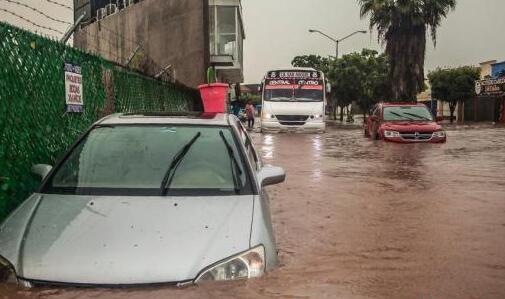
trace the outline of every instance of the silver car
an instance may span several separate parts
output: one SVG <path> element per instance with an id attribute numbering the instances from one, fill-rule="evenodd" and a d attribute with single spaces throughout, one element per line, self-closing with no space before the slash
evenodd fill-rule
<path id="1" fill-rule="evenodd" d="M 257 278 L 277 265 L 277 253 L 270 215 L 268 197 L 263 187 L 284 182 L 285 174 L 281 167 L 263 166 L 246 131 L 236 117 L 228 114 L 194 114 L 181 116 L 156 114 L 122 114 L 109 116 L 93 125 L 53 169 L 50 165 L 35 165 L 32 171 L 43 178 L 40 190 L 28 198 L 0 227 L 0 282 L 13 282 L 25 287 L 60 285 L 79 286 L 114 286 L 158 284 L 162 283 L 178 285 L 208 281 Z"/>

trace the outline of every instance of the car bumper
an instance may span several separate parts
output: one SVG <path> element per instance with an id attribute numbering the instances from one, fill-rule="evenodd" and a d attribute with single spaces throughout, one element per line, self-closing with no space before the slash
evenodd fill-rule
<path id="1" fill-rule="evenodd" d="M 326 128 L 324 121 L 307 121 L 304 125 L 294 124 L 292 125 L 282 124 L 275 120 L 269 121 L 262 120 L 261 125 L 261 130 L 265 132 L 324 132 Z"/>
<path id="2" fill-rule="evenodd" d="M 388 142 L 397 143 L 409 144 L 420 143 L 430 143 L 434 144 L 439 143 L 446 143 L 447 139 L 447 137 L 433 137 L 430 139 L 423 140 L 409 139 L 405 139 L 401 137 L 384 137 L 383 140 Z"/>

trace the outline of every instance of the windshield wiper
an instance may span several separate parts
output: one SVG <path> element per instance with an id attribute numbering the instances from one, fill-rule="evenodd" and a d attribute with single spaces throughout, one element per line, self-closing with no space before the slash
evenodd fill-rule
<path id="1" fill-rule="evenodd" d="M 407 118 L 409 120 L 414 120 L 414 119 L 402 114 L 397 113 L 397 112 L 392 111 L 390 112 L 389 113 L 402 118 Z"/>
<path id="2" fill-rule="evenodd" d="M 201 135 L 201 132 L 199 132 L 185 145 L 184 145 L 182 149 L 176 154 L 172 160 L 169 168 L 165 174 L 160 187 L 160 196 L 166 196 L 178 167 L 181 163 L 186 155 L 189 151 L 193 145 Z"/>
<path id="3" fill-rule="evenodd" d="M 433 120 L 426 117 L 419 115 L 411 113 L 405 112 L 404 113 L 404 114 L 415 117 L 421 119 L 428 121 L 432 121 Z"/>
<path id="4" fill-rule="evenodd" d="M 241 187 L 240 181 L 241 181 L 242 170 L 241 170 L 238 162 L 235 157 L 234 151 L 232 147 L 226 139 L 222 130 L 219 133 L 227 149 L 228 154 L 229 154 L 231 166 L 235 193 L 239 195 Z"/>

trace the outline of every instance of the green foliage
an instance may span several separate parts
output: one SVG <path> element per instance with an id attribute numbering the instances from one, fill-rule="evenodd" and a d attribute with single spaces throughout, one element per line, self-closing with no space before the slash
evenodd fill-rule
<path id="1" fill-rule="evenodd" d="M 362 18 L 369 17 L 371 29 L 375 28 L 378 32 L 379 40 L 386 44 L 386 53 L 391 64 L 391 74 L 393 93 L 396 100 L 412 101 L 424 86 L 424 67 L 426 47 L 426 36 L 429 31 L 433 41 L 436 45 L 437 30 L 440 26 L 442 21 L 456 6 L 456 0 L 357 0 L 361 8 L 360 14 Z"/>
<path id="2" fill-rule="evenodd" d="M 451 110 L 451 120 L 458 102 L 463 102 L 466 100 L 475 96 L 475 81 L 480 79 L 480 67 L 464 66 L 463 67 L 444 69 L 438 69 L 429 73 L 428 77 L 431 85 L 432 97 L 436 99 L 448 102 Z"/>
<path id="3" fill-rule="evenodd" d="M 0 221 L 26 198 L 41 183 L 29 173 L 33 164 L 42 163 L 54 165 L 57 159 L 80 134 L 99 118 L 114 112 L 137 111 L 170 111 L 192 110 L 194 104 L 200 98 L 196 90 L 155 80 L 121 68 L 98 57 L 0 22 Z M 83 74 L 84 113 L 74 114 L 66 113 L 64 73 L 63 66 L 65 62 L 81 65 Z"/>
<path id="4" fill-rule="evenodd" d="M 360 53 L 353 53 L 342 57 L 332 63 L 328 77 L 332 86 L 332 106 L 335 110 L 337 105 L 343 108 L 355 101 L 363 111 L 367 111 L 375 102 L 390 100 L 391 92 L 389 77 L 389 64 L 385 55 L 378 55 L 377 51 L 365 49 Z"/>
<path id="5" fill-rule="evenodd" d="M 207 77 L 207 83 L 210 84 L 215 83 L 217 81 L 216 78 L 216 71 L 214 67 L 209 67 L 207 70 L 206 79 Z"/>
<path id="6" fill-rule="evenodd" d="M 330 65 L 330 59 L 328 58 L 322 57 L 318 55 L 305 55 L 301 56 L 297 56 L 293 59 L 291 63 L 293 67 L 300 67 L 313 68 L 319 71 L 321 71 L 327 75 L 329 71 Z"/>
<path id="7" fill-rule="evenodd" d="M 478 67 L 466 66 L 448 69 L 438 69 L 429 73 L 428 77 L 429 79 L 432 91 L 432 96 L 437 99 L 451 103 L 464 101 L 475 96 L 475 81 L 480 78 L 480 70 Z"/>

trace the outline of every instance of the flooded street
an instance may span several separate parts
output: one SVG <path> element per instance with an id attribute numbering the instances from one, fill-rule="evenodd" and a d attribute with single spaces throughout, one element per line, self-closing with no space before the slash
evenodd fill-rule
<path id="1" fill-rule="evenodd" d="M 110 290 L 53 289 L 49 290 L 17 291 L 0 287 L 0 298 L 46 298 L 50 299 L 83 298 L 239 298 L 505 298 L 505 128 L 480 127 L 448 130 L 449 142 L 441 145 L 399 145 L 373 141 L 363 138 L 361 129 L 330 129 L 323 135 L 287 134 L 252 134 L 265 163 L 284 167 L 288 175 L 286 183 L 270 188 L 271 208 L 280 256 L 281 266 L 261 279 L 243 282 L 194 286 L 181 289 L 165 288 Z"/>

